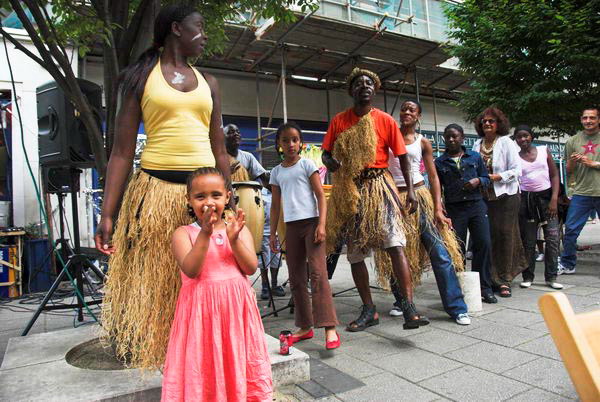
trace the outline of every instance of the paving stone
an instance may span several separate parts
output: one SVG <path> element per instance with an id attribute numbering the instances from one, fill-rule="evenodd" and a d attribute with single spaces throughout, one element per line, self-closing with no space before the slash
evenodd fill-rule
<path id="1" fill-rule="evenodd" d="M 506 308 L 499 311 L 488 314 L 483 317 L 483 319 L 495 322 L 502 323 L 509 325 L 515 325 L 521 327 L 527 327 L 533 324 L 543 321 L 543 317 L 539 314 L 512 309 L 508 309 Z"/>
<path id="2" fill-rule="evenodd" d="M 412 348 L 399 354 L 388 356 L 384 359 L 373 361 L 372 364 L 384 370 L 406 379 L 412 382 L 418 382 L 454 369 L 462 366 L 463 364 L 420 349 Z"/>
<path id="3" fill-rule="evenodd" d="M 513 368 L 530 361 L 537 359 L 536 355 L 531 354 L 487 342 L 480 342 L 480 343 L 447 353 L 444 356 L 466 364 L 499 374 L 511 368 Z"/>
<path id="4" fill-rule="evenodd" d="M 366 386 L 352 391 L 336 395 L 340 399 L 344 401 L 373 402 L 389 402 L 389 400 L 419 402 L 437 401 L 444 400 L 440 396 L 408 381 L 389 373 L 372 376 L 364 379 Z"/>
<path id="5" fill-rule="evenodd" d="M 418 385 L 433 391 L 450 399 L 458 401 L 498 401 L 507 399 L 531 388 L 527 385 L 471 366 L 465 366 L 445 373 L 421 382 Z"/>
<path id="6" fill-rule="evenodd" d="M 543 336 L 544 334 L 540 332 L 525 328 L 510 326 L 505 324 L 495 323 L 490 321 L 489 324 L 464 333 L 465 335 L 493 343 L 509 347 L 515 346 L 536 338 Z"/>
<path id="7" fill-rule="evenodd" d="M 332 394 L 336 394 L 341 393 L 364 386 L 365 384 L 361 381 L 317 359 L 311 359 L 310 364 L 310 378 L 326 389 Z"/>
<path id="8" fill-rule="evenodd" d="M 541 332 L 546 333 L 546 334 L 549 333 L 549 330 L 544 320 L 541 322 L 537 323 L 529 326 L 526 328 Z"/>
<path id="9" fill-rule="evenodd" d="M 360 339 L 350 342 L 346 346 L 342 343 L 343 353 L 344 353 L 363 361 L 370 362 L 380 359 L 386 356 L 399 353 L 414 347 L 413 344 L 402 339 L 392 341 L 381 337 L 373 337 L 375 338 Z"/>
<path id="10" fill-rule="evenodd" d="M 340 370 L 356 378 L 361 379 L 382 373 L 383 370 L 367 362 L 359 360 L 345 353 L 338 352 L 328 357 L 323 357 L 322 361 L 327 364 Z M 343 351 L 343 346 L 339 350 Z"/>
<path id="11" fill-rule="evenodd" d="M 481 316 L 474 316 L 473 314 L 469 314 L 471 318 L 471 325 L 459 325 L 452 319 L 447 316 L 443 318 L 432 318 L 428 316 L 430 319 L 430 325 L 423 328 L 428 328 L 432 329 L 434 328 L 442 330 L 460 334 L 488 324 L 488 321 L 484 320 Z"/>
<path id="12" fill-rule="evenodd" d="M 600 288 L 596 287 L 578 286 L 571 286 L 565 289 L 562 291 L 568 295 L 572 294 L 584 296 L 600 296 Z"/>
<path id="13" fill-rule="evenodd" d="M 560 396 L 537 388 L 532 389 L 507 400 L 511 402 L 549 402 L 547 401 L 559 402 L 572 401 L 572 399 Z"/>
<path id="14" fill-rule="evenodd" d="M 562 275 L 558 277 L 560 283 L 581 286 L 600 288 L 600 277 L 597 275 L 583 274 L 582 269 L 582 267 L 577 267 L 578 273 L 574 275 Z M 597 271 L 597 265 L 595 268 Z"/>
<path id="15" fill-rule="evenodd" d="M 313 398 L 320 399 L 331 395 L 331 392 L 324 387 L 318 383 L 312 380 L 300 384 L 297 386 L 307 393 Z"/>
<path id="16" fill-rule="evenodd" d="M 517 346 L 517 349 L 538 355 L 544 357 L 550 358 L 555 360 L 562 361 L 562 359 L 550 334 L 545 336 L 537 339 L 535 339 Z"/>
<path id="17" fill-rule="evenodd" d="M 500 302 L 498 303 L 492 304 L 486 303 L 482 303 L 482 310 L 478 312 L 470 313 L 473 317 L 480 317 L 503 309 L 507 307 Z"/>
<path id="18" fill-rule="evenodd" d="M 438 329 L 432 329 L 431 331 L 407 337 L 407 340 L 411 341 L 414 345 L 416 347 L 430 351 L 438 354 L 442 354 L 478 343 L 480 341 L 471 337 Z"/>
<path id="19" fill-rule="evenodd" d="M 368 328 L 366 331 L 372 334 L 386 338 L 391 340 L 409 337 L 409 336 L 431 331 L 433 329 L 430 325 L 417 328 L 419 329 L 404 330 L 403 325 L 404 321 L 403 317 L 391 317 L 383 321 L 379 325 Z"/>
<path id="20" fill-rule="evenodd" d="M 540 358 L 516 368 L 507 371 L 503 373 L 504 376 L 516 379 L 554 393 L 570 398 L 574 399 L 578 397 L 575 389 L 562 362 L 547 358 L 540 357 Z"/>

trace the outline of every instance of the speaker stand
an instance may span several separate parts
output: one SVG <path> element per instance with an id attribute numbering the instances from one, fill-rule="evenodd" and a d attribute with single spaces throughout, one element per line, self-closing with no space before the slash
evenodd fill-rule
<path id="1" fill-rule="evenodd" d="M 104 279 L 104 275 L 101 270 L 92 263 L 87 256 L 81 253 L 79 230 L 79 221 L 77 199 L 77 193 L 75 185 L 82 171 L 71 166 L 70 171 L 70 182 L 71 208 L 73 223 L 74 248 L 72 250 L 68 245 L 64 251 L 61 248 L 61 253 L 69 253 L 63 268 L 60 273 L 44 297 L 40 305 L 28 323 L 21 336 L 26 336 L 42 312 L 45 311 L 76 308 L 78 321 L 83 322 L 84 293 L 83 284 L 85 279 L 89 286 L 93 287 L 90 277 L 84 271 L 84 267 L 93 271 L 99 278 Z M 68 273 L 75 279 L 77 303 L 64 305 L 47 305 L 50 300 L 64 278 Z M 60 223 L 61 238 L 64 238 L 64 227 L 63 214 L 61 214 Z M 102 299 L 85 302 L 88 306 L 102 303 Z"/>

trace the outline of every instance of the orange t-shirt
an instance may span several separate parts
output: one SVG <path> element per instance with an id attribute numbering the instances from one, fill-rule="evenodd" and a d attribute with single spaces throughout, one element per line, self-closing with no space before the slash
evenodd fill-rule
<path id="1" fill-rule="evenodd" d="M 388 168 L 388 149 L 392 151 L 395 156 L 406 154 L 405 144 L 397 123 L 390 115 L 378 109 L 374 108 L 370 112 L 373 120 L 377 136 L 376 155 L 376 161 L 364 167 L 369 168 Z M 353 107 L 345 111 L 338 114 L 332 119 L 322 143 L 322 149 L 330 152 L 334 149 L 334 144 L 339 134 L 356 124 L 361 118 L 355 114 Z"/>

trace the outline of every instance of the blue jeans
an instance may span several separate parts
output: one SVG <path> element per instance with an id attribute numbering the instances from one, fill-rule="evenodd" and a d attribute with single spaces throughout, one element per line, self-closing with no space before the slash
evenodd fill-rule
<path id="1" fill-rule="evenodd" d="M 467 313 L 467 307 L 464 301 L 462 291 L 450 256 L 441 238 L 436 229 L 427 222 L 425 214 L 421 212 L 419 221 L 420 227 L 421 241 L 428 253 L 444 309 L 452 318 L 456 318 L 460 314 Z M 396 286 L 392 285 L 392 290 L 396 299 L 394 305 L 399 307 L 402 297 Z"/>
<path id="2" fill-rule="evenodd" d="M 563 250 L 560 261 L 563 266 L 570 269 L 575 267 L 577 258 L 576 253 L 576 242 L 592 210 L 600 211 L 600 197 L 585 196 L 579 195 L 574 195 L 569 205 L 565 225 L 565 232 L 563 242 Z"/>
<path id="3" fill-rule="evenodd" d="M 492 293 L 491 266 L 491 239 L 489 223 L 487 212 L 487 206 L 483 200 L 477 200 L 475 201 L 470 201 L 446 204 L 446 211 L 459 238 L 463 249 L 463 257 L 465 254 L 465 246 L 468 228 L 471 236 L 473 247 L 472 271 L 479 272 L 481 291 L 483 295 Z"/>

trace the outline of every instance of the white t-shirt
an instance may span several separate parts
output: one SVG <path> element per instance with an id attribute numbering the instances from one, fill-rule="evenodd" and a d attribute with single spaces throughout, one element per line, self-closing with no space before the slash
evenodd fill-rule
<path id="1" fill-rule="evenodd" d="M 266 171 L 263 167 L 254 156 L 252 153 L 244 151 L 240 149 L 237 154 L 236 158 L 240 163 L 248 171 L 251 180 L 256 180 L 260 176 L 266 172 Z"/>
<path id="2" fill-rule="evenodd" d="M 318 171 L 315 164 L 310 159 L 301 158 L 297 163 L 289 167 L 283 167 L 281 164 L 272 169 L 269 183 L 280 187 L 283 206 L 284 221 L 288 222 L 317 217 L 319 216 L 317 201 L 310 183 L 310 176 Z"/>

